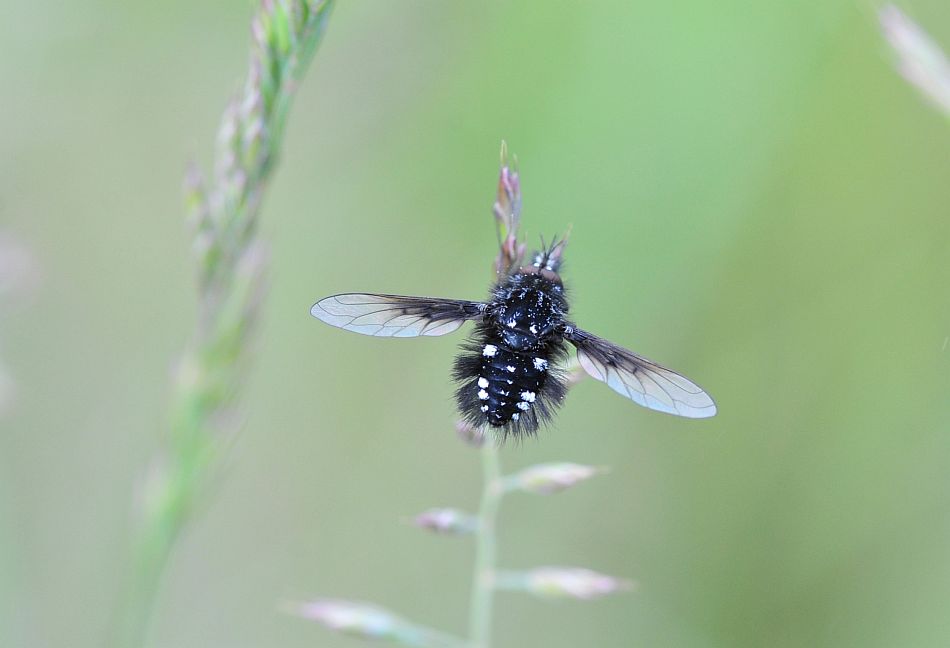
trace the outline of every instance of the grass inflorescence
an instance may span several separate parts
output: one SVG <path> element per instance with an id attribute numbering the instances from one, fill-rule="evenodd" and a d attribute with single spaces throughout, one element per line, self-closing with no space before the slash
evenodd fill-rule
<path id="1" fill-rule="evenodd" d="M 217 138 L 212 176 L 206 181 L 194 165 L 185 176 L 186 202 L 197 276 L 197 317 L 188 343 L 178 363 L 174 379 L 167 443 L 150 467 L 139 497 L 136 542 L 116 626 L 114 645 L 135 647 L 143 643 L 158 588 L 173 545 L 192 515 L 223 449 L 232 441 L 239 424 L 236 409 L 240 387 L 246 376 L 249 353 L 265 290 L 266 249 L 257 233 L 263 195 L 279 158 L 287 116 L 297 88 L 325 31 L 332 0 L 262 0 L 253 19 L 251 53 L 246 80 L 224 110 Z"/>

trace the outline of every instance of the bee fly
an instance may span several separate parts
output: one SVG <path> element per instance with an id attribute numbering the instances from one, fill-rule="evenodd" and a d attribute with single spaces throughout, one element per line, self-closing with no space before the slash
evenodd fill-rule
<path id="1" fill-rule="evenodd" d="M 324 298 L 312 306 L 311 314 L 321 321 L 349 331 L 379 337 L 441 336 L 455 331 L 471 319 L 476 328 L 453 365 L 457 404 L 464 419 L 477 426 L 487 425 L 502 429 L 503 435 L 531 434 L 550 419 L 566 393 L 564 372 L 557 367 L 569 353 L 565 341 L 575 346 L 579 363 L 589 375 L 642 406 L 662 412 L 692 418 L 707 418 L 717 413 L 715 403 L 701 388 L 681 375 L 581 329 L 567 319 L 568 305 L 558 271 L 565 242 L 559 241 L 535 254 L 531 265 L 520 267 L 501 279 L 493 289 L 489 301 L 484 302 L 379 294 L 345 293 Z"/>

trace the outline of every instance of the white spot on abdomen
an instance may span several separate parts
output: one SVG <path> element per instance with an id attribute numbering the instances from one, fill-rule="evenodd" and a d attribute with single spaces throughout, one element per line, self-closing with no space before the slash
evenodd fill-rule
<path id="1" fill-rule="evenodd" d="M 543 371 L 547 369 L 548 365 L 548 361 L 542 358 L 533 358 L 533 365 L 536 370 Z"/>
<path id="2" fill-rule="evenodd" d="M 478 386 L 483 389 L 488 387 L 489 384 L 488 380 L 483 377 L 479 377 L 478 380 Z"/>
<path id="3" fill-rule="evenodd" d="M 515 368 L 514 366 L 509 365 L 505 367 L 508 372 L 514 373 L 516 369 Z"/>
<path id="4" fill-rule="evenodd" d="M 479 391 L 477 395 L 480 400 L 487 400 L 489 397 L 488 393 L 483 389 Z"/>
<path id="5" fill-rule="evenodd" d="M 497 347 L 494 345 L 486 344 L 483 350 L 483 356 L 490 357 L 494 357 L 497 352 Z"/>
<path id="6" fill-rule="evenodd" d="M 516 412 L 511 415 L 511 419 L 514 421 L 518 421 L 520 417 L 520 414 Z"/>
<path id="7" fill-rule="evenodd" d="M 536 396 L 534 392 L 529 391 L 525 391 L 520 394 L 522 400 L 531 403 L 535 402 Z"/>
<path id="8" fill-rule="evenodd" d="M 517 408 L 523 411 L 527 411 L 529 409 L 530 405 L 528 402 L 522 401 L 518 403 L 517 404 Z"/>

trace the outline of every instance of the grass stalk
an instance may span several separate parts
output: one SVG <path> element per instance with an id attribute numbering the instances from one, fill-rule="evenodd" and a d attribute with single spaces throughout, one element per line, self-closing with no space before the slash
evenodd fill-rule
<path id="1" fill-rule="evenodd" d="M 198 313 L 191 339 L 182 356 L 174 379 L 167 445 L 152 464 L 139 501 L 137 535 L 110 643 L 119 648 L 144 645 L 163 575 L 176 542 L 191 519 L 226 447 L 232 442 L 240 425 L 236 411 L 241 387 L 247 375 L 249 352 L 265 291 L 266 252 L 257 234 L 262 197 L 274 170 L 283 142 L 284 127 L 296 90 L 323 35 L 331 7 L 331 0 L 261 0 L 251 25 L 252 43 L 248 73 L 242 88 L 226 106 L 218 133 L 213 178 L 207 185 L 195 168 L 186 177 L 186 194 L 198 279 Z"/>
<path id="2" fill-rule="evenodd" d="M 470 644 L 472 648 L 490 648 L 493 610 L 494 578 L 497 551 L 496 524 L 499 506 L 504 493 L 499 458 L 499 448 L 493 439 L 486 438 L 480 450 L 483 476 L 483 485 L 479 510 L 469 615 L 469 628 Z"/>

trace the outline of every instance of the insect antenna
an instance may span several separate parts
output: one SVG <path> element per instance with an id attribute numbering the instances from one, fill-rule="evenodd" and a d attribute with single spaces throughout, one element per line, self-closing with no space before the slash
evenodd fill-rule
<path id="1" fill-rule="evenodd" d="M 570 232 L 570 227 L 563 237 L 559 238 L 555 235 L 550 239 L 550 243 L 546 242 L 543 235 L 539 235 L 541 242 L 541 248 L 535 258 L 535 266 L 556 272 L 560 268 L 563 251 L 566 246 Z"/>

